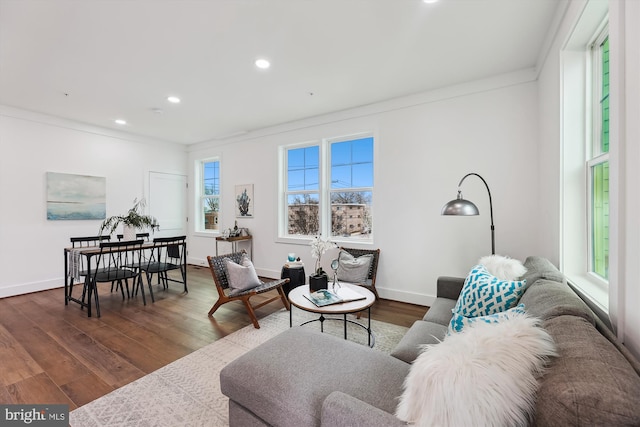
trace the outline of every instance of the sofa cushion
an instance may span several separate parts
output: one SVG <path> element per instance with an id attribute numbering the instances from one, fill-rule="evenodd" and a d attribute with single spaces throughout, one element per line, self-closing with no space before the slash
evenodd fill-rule
<path id="1" fill-rule="evenodd" d="M 405 334 L 401 340 L 392 351 L 391 355 L 407 363 L 412 363 L 418 356 L 421 350 L 421 345 L 428 344 L 436 344 L 446 337 L 447 327 L 443 325 L 419 320 L 414 323 Z"/>
<path id="2" fill-rule="evenodd" d="M 471 317 L 484 316 L 507 310 L 515 306 L 523 293 L 525 282 L 519 281 L 507 281 L 501 280 L 490 274 L 483 265 L 476 265 L 471 270 L 465 281 L 465 283 L 453 311 L 466 317 Z"/>
<path id="3" fill-rule="evenodd" d="M 528 313 L 543 320 L 562 315 L 570 315 L 582 317 L 595 324 L 595 318 L 593 313 L 584 302 L 566 283 L 557 282 L 545 279 L 539 279 L 533 285 L 529 286 L 520 300 L 520 302 L 525 304 Z"/>
<path id="4" fill-rule="evenodd" d="M 562 283 L 566 280 L 563 275 L 548 259 L 537 256 L 528 256 L 525 261 L 524 266 L 528 271 L 524 274 L 523 274 L 520 280 L 526 280 L 527 286 L 531 285 L 539 279 L 546 279 Z"/>
<path id="5" fill-rule="evenodd" d="M 236 359 L 223 368 L 220 374 L 220 384 L 222 393 L 270 425 L 287 426 L 306 426 L 319 425 L 323 400 L 334 391 L 341 391 L 389 413 L 394 412 L 398 397 L 402 391 L 402 383 L 409 370 L 408 364 L 379 351 L 305 327 L 294 327 L 278 335 Z"/>
<path id="6" fill-rule="evenodd" d="M 605 426 L 640 426 L 640 379 L 629 363 L 615 347 L 595 329 L 590 322 L 581 317 L 571 316 L 557 316 L 549 319 L 542 324 L 555 341 L 559 356 L 553 360 L 541 381 L 536 402 L 536 424 L 540 426 L 575 426 L 582 425 Z"/>
<path id="7" fill-rule="evenodd" d="M 437 298 L 434 302 L 424 315 L 423 320 L 436 323 L 442 325 L 448 325 L 451 319 L 452 310 L 456 304 L 456 300 L 445 298 Z"/>

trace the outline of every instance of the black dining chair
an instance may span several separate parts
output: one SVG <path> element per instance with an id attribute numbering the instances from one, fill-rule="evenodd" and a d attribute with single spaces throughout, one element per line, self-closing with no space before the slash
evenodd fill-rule
<path id="1" fill-rule="evenodd" d="M 72 297 L 72 292 L 73 286 L 76 281 L 80 282 L 80 278 L 87 276 L 88 272 L 85 263 L 85 258 L 81 256 L 75 251 L 73 249 L 92 247 L 98 247 L 101 242 L 106 242 L 110 241 L 110 236 L 106 235 L 102 236 L 72 237 L 71 236 L 70 241 L 72 248 L 67 257 L 71 258 L 70 263 L 71 267 L 69 270 L 67 279 L 69 283 L 68 297 Z"/>
<path id="2" fill-rule="evenodd" d="M 147 259 L 141 263 L 141 268 L 146 276 L 152 302 L 155 302 L 152 286 L 152 278 L 154 274 L 158 274 L 158 284 L 162 284 L 163 289 L 168 289 L 168 282 L 183 283 L 184 293 L 188 293 L 186 263 L 186 236 L 177 236 L 175 237 L 169 237 L 155 238 L 150 253 L 146 255 Z M 179 279 L 169 276 L 168 272 L 173 270 L 179 270 L 180 275 Z"/>
<path id="3" fill-rule="evenodd" d="M 97 284 L 107 282 L 116 283 L 122 294 L 124 301 L 124 289 L 126 285 L 127 295 L 130 296 L 129 279 L 131 279 L 133 287 L 137 289 L 141 281 L 141 275 L 140 262 L 142 258 L 142 247 L 144 240 L 138 240 L 130 241 L 108 242 L 100 243 L 100 252 L 96 256 L 96 260 L 89 270 L 85 280 L 82 298 L 82 306 L 87 306 L 89 318 L 91 315 L 91 305 L 93 296 L 96 309 L 97 317 L 100 317 L 100 310 Z M 142 294 L 143 302 L 146 306 L 146 298 L 144 292 L 144 288 L 142 288 Z"/>

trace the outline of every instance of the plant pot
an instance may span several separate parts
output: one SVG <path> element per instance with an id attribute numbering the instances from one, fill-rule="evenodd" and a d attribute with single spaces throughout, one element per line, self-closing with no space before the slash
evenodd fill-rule
<path id="1" fill-rule="evenodd" d="M 309 278 L 309 287 L 311 292 L 314 292 L 321 289 L 327 289 L 328 287 L 328 277 L 325 273 L 321 275 L 310 275 Z"/>
<path id="2" fill-rule="evenodd" d="M 137 231 L 135 227 L 124 225 L 123 228 L 123 240 L 126 241 L 136 240 L 136 231 Z"/>

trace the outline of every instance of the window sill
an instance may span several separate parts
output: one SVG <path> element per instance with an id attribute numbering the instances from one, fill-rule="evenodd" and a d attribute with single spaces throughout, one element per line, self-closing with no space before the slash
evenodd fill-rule
<path id="1" fill-rule="evenodd" d="M 605 288 L 606 285 L 603 285 L 603 281 L 584 274 L 566 274 L 567 280 L 586 298 L 605 313 L 609 313 L 609 297 L 608 292 Z"/>
<path id="2" fill-rule="evenodd" d="M 359 246 L 373 246 L 374 244 L 373 239 L 344 239 L 332 237 L 330 240 L 335 243 L 339 246 L 345 246 L 350 247 L 354 245 Z M 297 245 L 309 245 L 315 236 L 308 236 L 304 237 L 280 237 L 276 238 L 276 243 L 292 244 Z"/>

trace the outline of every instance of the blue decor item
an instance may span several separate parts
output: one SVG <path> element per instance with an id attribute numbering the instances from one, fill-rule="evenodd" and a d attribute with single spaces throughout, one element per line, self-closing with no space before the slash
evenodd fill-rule
<path id="1" fill-rule="evenodd" d="M 456 313 L 454 313 L 450 323 L 448 333 L 455 332 L 460 332 L 467 326 L 476 322 L 497 323 L 503 320 L 508 319 L 510 315 L 517 314 L 525 314 L 525 304 L 520 304 L 506 311 L 485 316 L 473 317 L 466 317 Z"/>
<path id="2" fill-rule="evenodd" d="M 476 265 L 470 272 L 466 279 L 462 290 L 455 306 L 453 312 L 466 317 L 473 317 L 486 316 L 507 310 L 515 306 L 524 292 L 526 280 L 518 281 L 507 281 L 501 280 L 490 274 L 483 265 Z"/>

